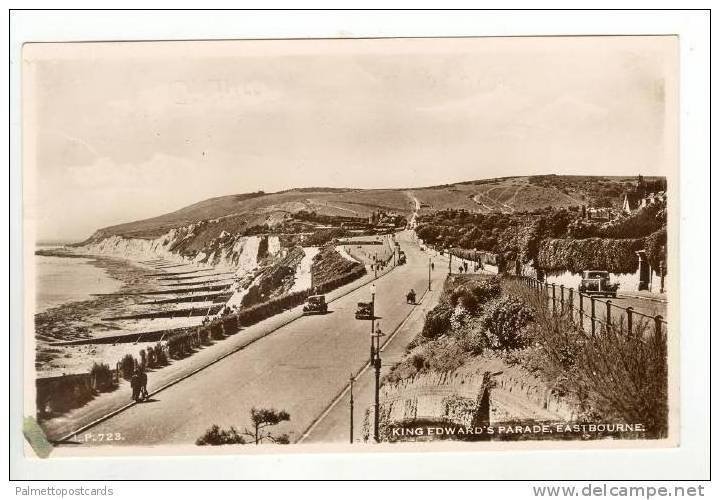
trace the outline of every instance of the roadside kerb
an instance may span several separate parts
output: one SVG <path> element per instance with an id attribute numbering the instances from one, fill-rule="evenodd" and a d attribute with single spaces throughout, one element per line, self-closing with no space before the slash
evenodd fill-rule
<path id="1" fill-rule="evenodd" d="M 348 382 L 330 402 L 324 410 L 320 413 L 318 417 L 314 419 L 296 442 L 299 444 L 306 438 L 323 418 L 331 411 L 350 389 L 350 385 Z M 412 308 L 398 326 L 393 331 L 383 343 L 380 348 L 380 353 L 384 350 L 386 346 L 390 344 L 396 335 L 405 325 L 412 314 L 416 309 Z M 354 377 L 358 378 L 371 366 L 371 362 L 367 361 Z M 426 289 L 420 299 L 420 303 L 430 290 Z"/>
<path id="2" fill-rule="evenodd" d="M 300 314 L 295 315 L 286 321 L 256 337 L 250 339 L 245 343 L 218 357 L 207 363 L 148 393 L 148 397 L 153 396 L 178 383 L 190 377 L 245 348 L 255 342 L 271 334 L 304 316 L 300 311 Z M 64 442 L 81 433 L 117 415 L 138 404 L 136 401 L 132 401 L 118 408 L 67 434 L 56 440 L 49 440 L 54 444 Z M 328 301 L 328 303 L 334 302 L 359 289 L 368 284 L 378 280 L 397 268 L 397 266 L 391 266 L 388 270 L 379 275 L 361 283 Z M 389 337 L 386 344 L 390 339 Z"/>

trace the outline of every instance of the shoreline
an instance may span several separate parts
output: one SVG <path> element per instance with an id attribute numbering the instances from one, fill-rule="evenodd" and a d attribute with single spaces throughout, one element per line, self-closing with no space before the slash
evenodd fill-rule
<path id="1" fill-rule="evenodd" d="M 36 255 L 45 256 L 89 259 L 88 264 L 104 271 L 109 278 L 121 282 L 116 294 L 91 296 L 84 300 L 72 300 L 34 314 L 34 334 L 36 342 L 35 357 L 35 368 L 38 377 L 51 376 L 64 373 L 75 373 L 88 370 L 94 361 L 115 362 L 121 352 L 138 350 L 143 346 L 133 345 L 118 346 L 107 344 L 103 345 L 90 343 L 82 346 L 61 346 L 54 343 L 88 340 L 114 334 L 133 331 L 121 322 L 104 321 L 102 318 L 108 315 L 123 314 L 138 304 L 142 299 L 142 295 L 124 295 L 135 293 L 158 290 L 158 283 L 146 274 L 149 267 L 128 259 L 90 254 L 82 254 L 62 248 L 36 250 Z"/>

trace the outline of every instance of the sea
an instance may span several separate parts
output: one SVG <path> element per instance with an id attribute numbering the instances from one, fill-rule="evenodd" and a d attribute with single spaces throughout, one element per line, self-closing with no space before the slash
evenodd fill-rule
<path id="1" fill-rule="evenodd" d="M 85 258 L 35 255 L 37 284 L 36 305 L 36 314 L 67 303 L 86 300 L 91 298 L 92 294 L 117 292 L 123 283 L 119 280 L 110 277 L 104 269 L 93 265 L 93 259 Z M 38 247 L 45 249 L 57 248 L 57 245 Z"/>

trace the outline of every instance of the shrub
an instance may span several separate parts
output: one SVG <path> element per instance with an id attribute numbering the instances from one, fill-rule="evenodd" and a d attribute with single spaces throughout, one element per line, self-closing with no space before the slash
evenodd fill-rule
<path id="1" fill-rule="evenodd" d="M 487 280 L 481 281 L 472 287 L 472 292 L 478 302 L 482 304 L 489 300 L 500 296 L 501 292 L 501 288 L 500 279 L 496 277 L 493 277 Z"/>
<path id="2" fill-rule="evenodd" d="M 209 445 L 214 446 L 228 444 L 246 444 L 246 440 L 239 434 L 235 428 L 231 426 L 228 430 L 222 430 L 219 426 L 214 424 L 199 438 L 197 439 L 195 444 L 199 446 Z"/>
<path id="3" fill-rule="evenodd" d="M 485 349 L 489 347 L 489 343 L 488 338 L 482 328 L 472 328 L 463 336 L 460 342 L 464 350 L 474 355 L 479 355 L 483 353 Z"/>
<path id="4" fill-rule="evenodd" d="M 648 261 L 654 269 L 659 269 L 661 261 L 667 267 L 666 251 L 667 239 L 666 229 L 663 228 L 648 236 L 645 241 L 645 249 Z"/>
<path id="5" fill-rule="evenodd" d="M 165 350 L 160 342 L 158 342 L 154 349 L 157 362 L 157 366 L 162 367 L 168 365 L 169 361 L 166 350 Z"/>
<path id="6" fill-rule="evenodd" d="M 535 347 L 527 350 L 530 355 L 531 369 L 537 370 L 555 391 L 564 391 L 571 394 L 580 407 L 581 413 L 586 419 L 605 421 L 615 420 L 631 423 L 644 423 L 647 438 L 661 438 L 667 436 L 668 401 L 667 372 L 667 339 L 664 330 L 660 336 L 651 335 L 652 325 L 639 321 L 635 322 L 633 332 L 628 332 L 623 318 L 609 328 L 598 329 L 595 336 L 590 336 L 580 331 L 569 314 L 553 314 L 546 301 L 537 294 L 519 284 L 514 284 L 513 288 L 530 304 L 534 313 L 532 328 Z M 522 363 L 528 366 L 528 358 Z"/>
<path id="7" fill-rule="evenodd" d="M 202 344 L 206 344 L 210 343 L 210 333 L 208 329 L 207 328 L 203 328 L 199 330 L 200 343 L 201 342 Z"/>
<path id="8" fill-rule="evenodd" d="M 147 356 L 147 366 L 150 368 L 155 368 L 157 365 L 157 361 L 155 353 L 153 346 L 149 346 L 146 348 Z"/>
<path id="9" fill-rule="evenodd" d="M 538 255 L 538 266 L 545 271 L 570 271 L 576 273 L 589 269 L 601 269 L 616 273 L 632 273 L 637 270 L 638 262 L 636 252 L 644 247 L 644 239 L 608 239 L 598 238 L 576 239 L 562 238 L 564 239 L 549 239 L 542 242 Z"/>
<path id="10" fill-rule="evenodd" d="M 479 304 L 478 300 L 470 288 L 463 286 L 454 289 L 449 298 L 450 305 L 454 308 L 460 307 L 468 312 L 473 313 L 476 311 Z"/>
<path id="11" fill-rule="evenodd" d="M 433 339 L 445 333 L 450 329 L 451 325 L 450 321 L 453 313 L 453 308 L 447 303 L 441 302 L 427 313 L 422 332 L 422 336 L 426 338 Z"/>
<path id="12" fill-rule="evenodd" d="M 532 311 L 526 303 L 516 297 L 508 296 L 488 305 L 482 321 L 491 348 L 507 351 L 523 347 L 526 339 L 523 334 L 523 329 L 533 318 Z"/>
<path id="13" fill-rule="evenodd" d="M 114 375 L 108 364 L 102 363 L 93 363 L 89 373 L 92 378 L 94 378 L 96 391 L 105 392 L 114 389 L 116 386 L 114 379 Z"/>
<path id="14" fill-rule="evenodd" d="M 121 360 L 120 364 L 121 368 L 122 377 L 127 380 L 130 380 L 136 368 L 137 363 L 134 357 L 130 354 L 126 354 Z"/>
<path id="15" fill-rule="evenodd" d="M 290 444 L 290 438 L 288 434 L 285 433 L 273 438 L 273 442 L 276 444 Z"/>
<path id="16" fill-rule="evenodd" d="M 140 357 L 139 366 L 141 370 L 141 371 L 145 371 L 146 368 L 148 363 L 147 362 L 147 354 L 145 350 L 146 349 L 143 349 L 138 352 Z"/>

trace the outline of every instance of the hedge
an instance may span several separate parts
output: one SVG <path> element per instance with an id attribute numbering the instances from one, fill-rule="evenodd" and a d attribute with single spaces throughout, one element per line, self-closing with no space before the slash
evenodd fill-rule
<path id="1" fill-rule="evenodd" d="M 644 248 L 646 239 L 612 239 L 598 238 L 576 239 L 564 238 L 562 239 L 546 239 L 541 242 L 538 254 L 538 267 L 546 271 L 568 271 L 576 273 L 591 269 L 600 269 L 615 273 L 634 273 L 638 266 L 638 258 L 635 252 Z"/>
<path id="2" fill-rule="evenodd" d="M 645 240 L 645 250 L 648 261 L 654 269 L 659 269 L 661 261 L 667 270 L 667 260 L 666 256 L 667 238 L 666 229 L 662 228 L 649 236 Z"/>
<path id="3" fill-rule="evenodd" d="M 239 331 L 241 326 L 249 326 L 286 310 L 301 305 L 310 294 L 323 294 L 349 283 L 366 274 L 365 266 L 358 266 L 351 271 L 319 284 L 312 291 L 307 290 L 285 295 L 216 319 L 208 324 L 191 328 L 169 335 L 164 343 L 160 342 L 141 351 L 140 360 L 128 353 L 117 363 L 117 369 L 124 378 L 129 380 L 134 372 L 142 363 L 149 368 L 159 368 L 168 364 L 168 358 L 181 358 L 191 355 L 197 347 L 209 343 L 211 337 L 220 340 Z M 113 376 L 114 371 L 106 364 L 95 363 L 88 373 L 43 379 L 36 379 L 38 417 L 43 418 L 48 417 L 47 412 L 56 413 L 63 413 L 80 406 L 92 398 L 96 391 L 107 391 L 118 387 Z"/>

